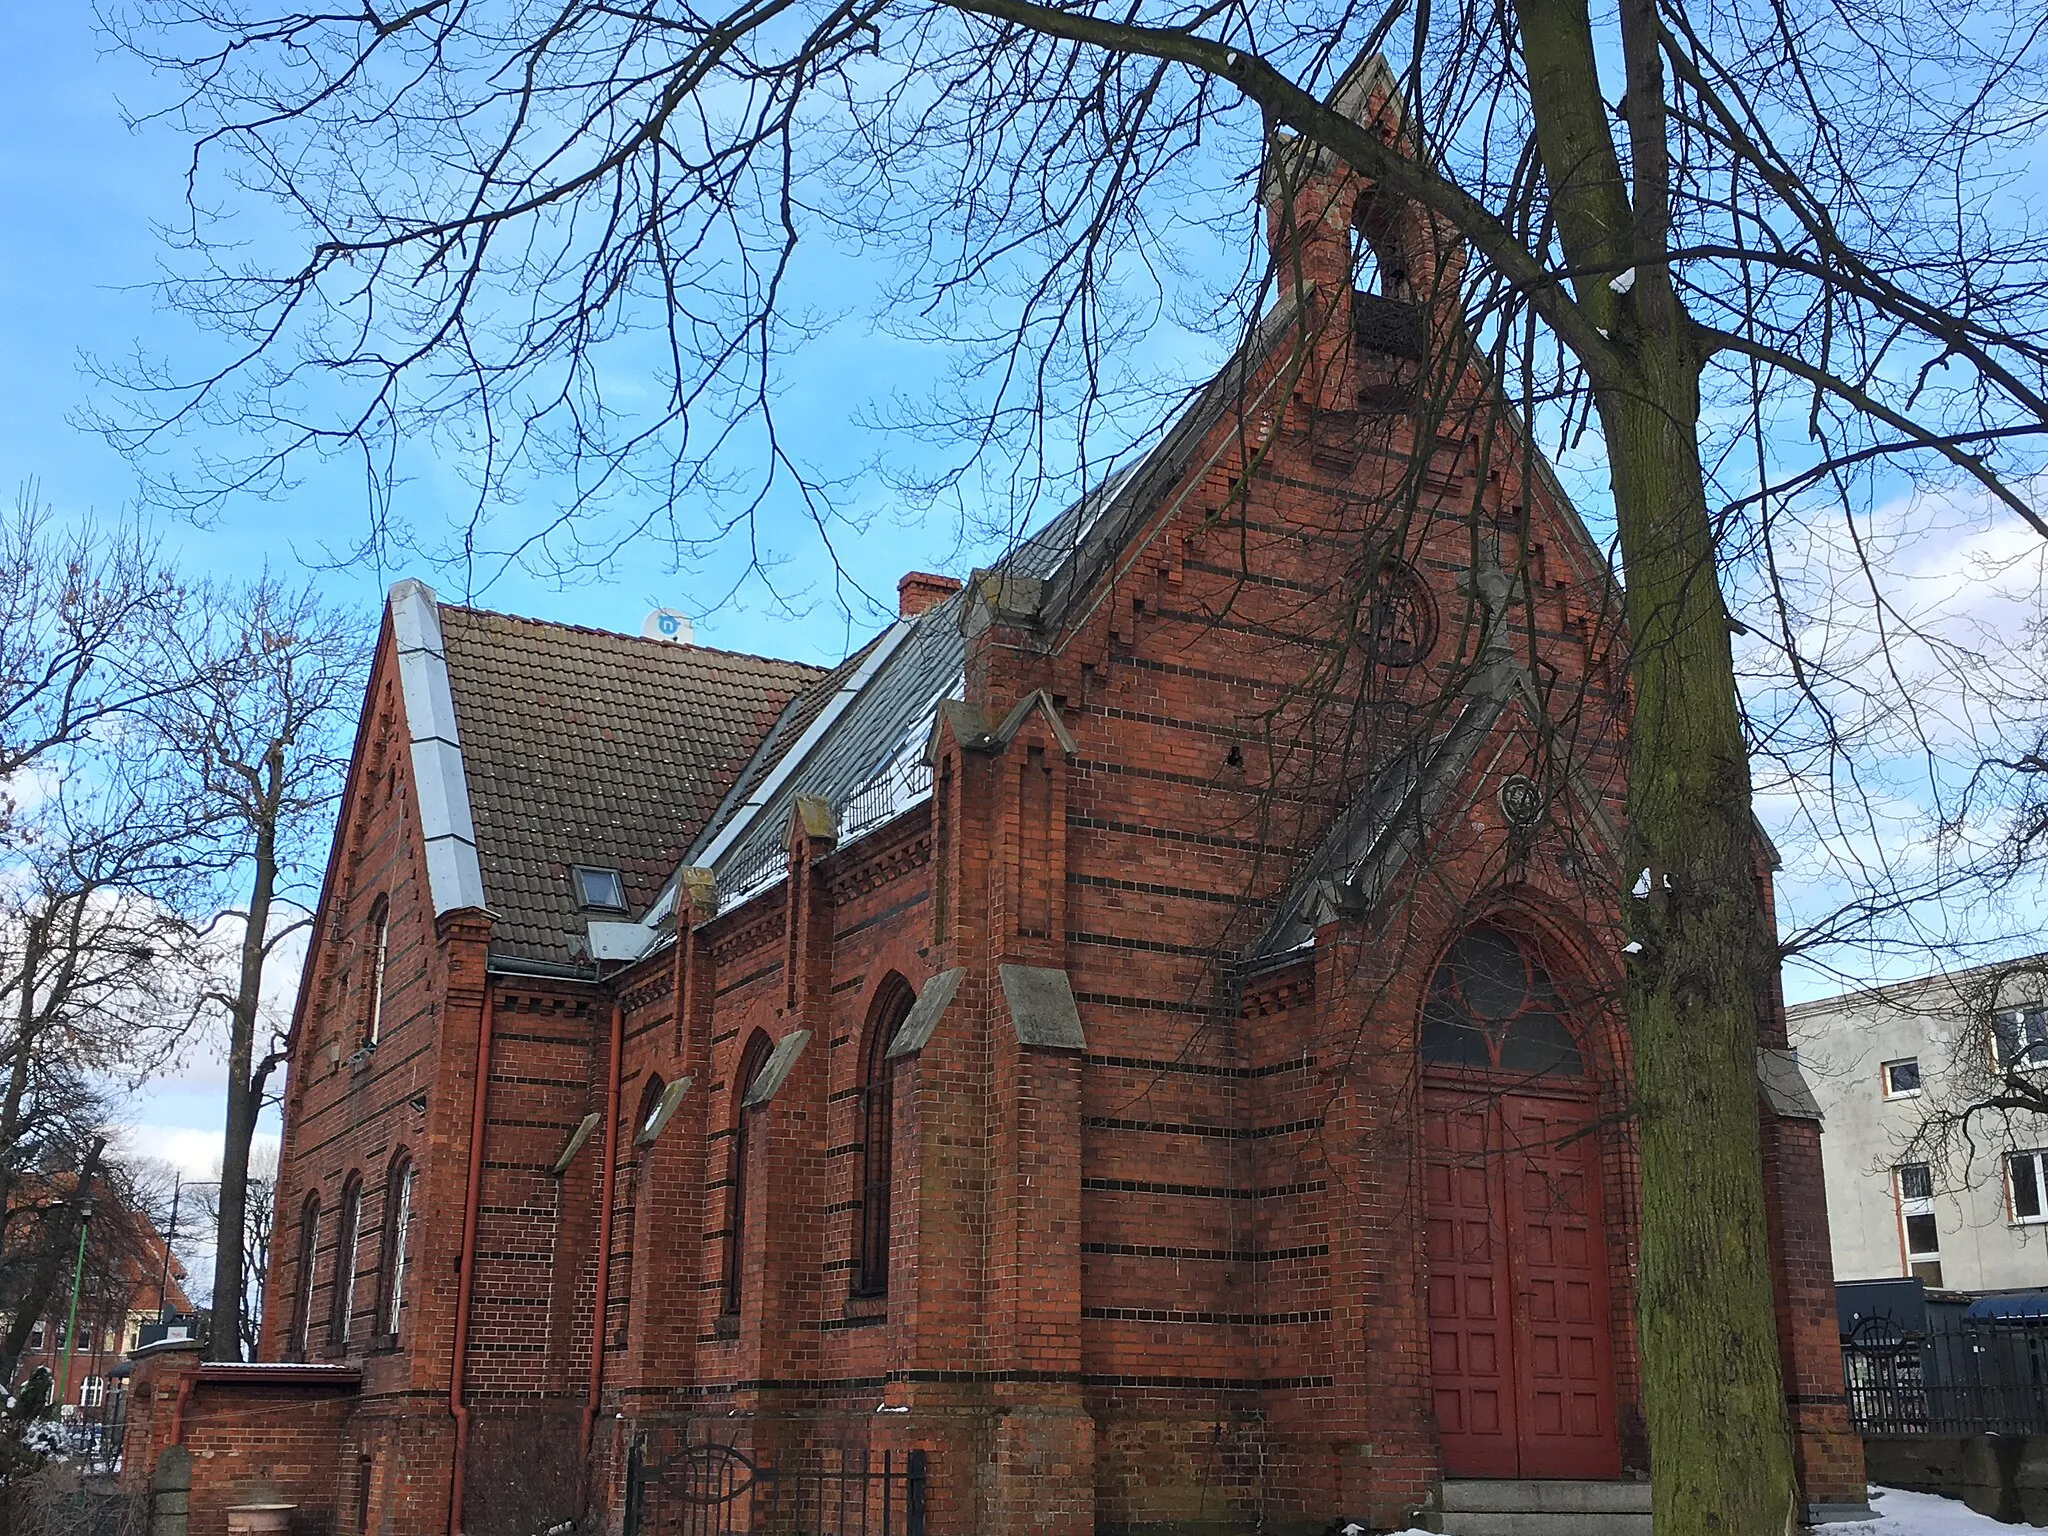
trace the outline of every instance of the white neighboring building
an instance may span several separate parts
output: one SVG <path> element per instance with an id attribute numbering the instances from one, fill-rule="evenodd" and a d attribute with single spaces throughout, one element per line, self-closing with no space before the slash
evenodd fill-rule
<path id="1" fill-rule="evenodd" d="M 1835 1275 L 1839 1282 L 1916 1275 L 1931 1287 L 1967 1292 L 2048 1289 L 2048 1118 L 2019 1108 L 1978 1108 L 1965 1134 L 1927 1130 L 1968 1107 L 1994 1104 L 2015 1085 L 2048 1099 L 2048 956 L 1926 977 L 1789 1008 L 1790 1037 L 1826 1119 L 1822 1144 Z"/>

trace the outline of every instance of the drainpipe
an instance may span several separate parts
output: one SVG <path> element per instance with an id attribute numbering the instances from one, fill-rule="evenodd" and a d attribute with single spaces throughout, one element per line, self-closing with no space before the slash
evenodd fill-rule
<path id="1" fill-rule="evenodd" d="M 583 1416 L 581 1442 L 586 1458 L 590 1451 L 602 1384 L 608 1313 L 608 1295 L 616 1163 L 619 1095 L 621 1086 L 623 1007 L 615 996 L 611 1019 L 604 1152 L 588 1396 Z"/>
<path id="2" fill-rule="evenodd" d="M 168 1444 L 173 1446 L 182 1445 L 183 1427 L 187 1406 L 193 1395 L 197 1374 L 195 1369 L 184 1377 L 180 1382 L 173 1407 Z"/>
<path id="3" fill-rule="evenodd" d="M 465 1200 L 449 1396 L 449 1404 L 455 1427 L 448 1524 L 449 1536 L 461 1536 L 469 1424 L 469 1413 L 463 1395 L 480 1200 L 488 1084 L 493 1036 L 495 987 L 486 968 L 484 997 L 476 1056 L 467 1186 Z"/>

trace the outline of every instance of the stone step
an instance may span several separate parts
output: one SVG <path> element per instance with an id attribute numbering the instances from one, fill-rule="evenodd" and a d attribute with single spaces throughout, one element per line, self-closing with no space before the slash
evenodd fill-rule
<path id="1" fill-rule="evenodd" d="M 1650 1484 L 1638 1481 L 1538 1479 L 1454 1479 L 1444 1482 L 1430 1528 L 1452 1536 L 1651 1536 Z"/>
<path id="2" fill-rule="evenodd" d="M 1440 1507 L 1447 1512 L 1530 1513 L 1650 1513 L 1652 1488 L 1645 1480 L 1540 1479 L 1446 1479 L 1442 1486 Z"/>
<path id="3" fill-rule="evenodd" d="M 1446 1512 L 1437 1513 L 1435 1529 L 1447 1536 L 1652 1536 L 1652 1517 L 1647 1513 L 1609 1512 Z"/>

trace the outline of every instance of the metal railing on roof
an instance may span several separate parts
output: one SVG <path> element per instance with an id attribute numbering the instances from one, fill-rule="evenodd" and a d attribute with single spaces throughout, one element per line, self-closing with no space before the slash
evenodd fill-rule
<path id="1" fill-rule="evenodd" d="M 932 783 L 930 767 L 919 758 L 897 758 L 866 784 L 833 806 L 842 847 L 900 815 L 930 794 Z M 730 910 L 778 883 L 786 874 L 787 852 L 779 842 L 771 842 L 720 881 L 719 911 Z"/>
<path id="2" fill-rule="evenodd" d="M 930 793 L 932 781 L 930 767 L 920 759 L 894 762 L 871 782 L 848 797 L 837 810 L 841 841 L 848 842 L 899 814 Z"/>

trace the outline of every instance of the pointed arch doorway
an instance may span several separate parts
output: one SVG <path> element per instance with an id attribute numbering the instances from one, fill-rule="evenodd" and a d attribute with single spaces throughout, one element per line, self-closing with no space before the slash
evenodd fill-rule
<path id="1" fill-rule="evenodd" d="M 1567 1026 L 1548 978 L 1527 950 L 1507 931 L 1484 923 L 1466 931 L 1452 946 L 1431 982 L 1422 1025 L 1426 1294 L 1433 1400 L 1448 1476 L 1594 1479 L 1619 1475 L 1620 1465 L 1599 1138 L 1591 1132 L 1596 1103 L 1584 1053 Z"/>

